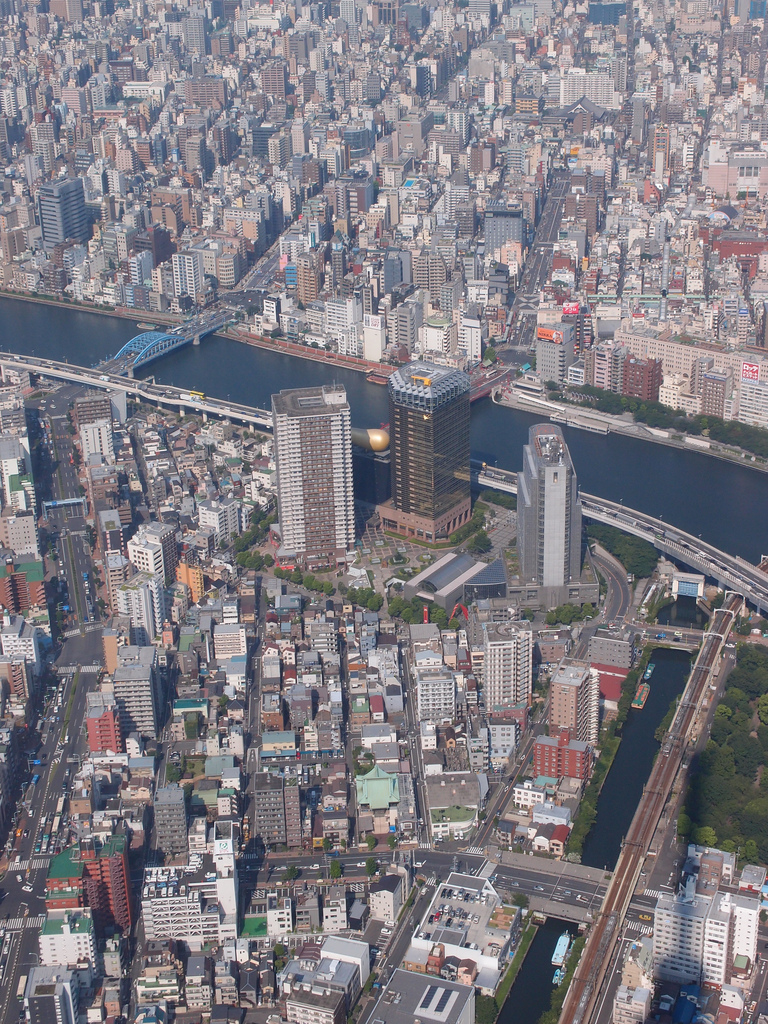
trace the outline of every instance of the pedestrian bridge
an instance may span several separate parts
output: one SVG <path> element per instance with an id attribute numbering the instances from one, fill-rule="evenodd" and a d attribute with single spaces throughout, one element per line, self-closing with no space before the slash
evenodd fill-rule
<path id="1" fill-rule="evenodd" d="M 672 558 L 715 580 L 722 588 L 742 594 L 762 615 L 768 611 L 768 574 L 740 557 L 727 554 L 702 540 L 659 519 L 617 503 L 581 491 L 580 495 L 583 515 L 595 521 L 610 525 L 647 541 Z M 471 467 L 472 483 L 482 488 L 491 488 L 508 493 L 517 493 L 517 474 L 473 460 Z"/>

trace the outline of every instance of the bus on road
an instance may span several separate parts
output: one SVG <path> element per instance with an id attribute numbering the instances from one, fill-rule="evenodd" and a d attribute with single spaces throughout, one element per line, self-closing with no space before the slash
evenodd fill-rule
<path id="1" fill-rule="evenodd" d="M 27 984 L 28 976 L 23 974 L 20 978 L 19 983 L 17 989 L 17 1000 L 23 1000 L 25 993 Z"/>

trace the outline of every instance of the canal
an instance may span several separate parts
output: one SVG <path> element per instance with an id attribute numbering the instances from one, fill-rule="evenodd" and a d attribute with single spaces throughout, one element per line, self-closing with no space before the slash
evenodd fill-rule
<path id="1" fill-rule="evenodd" d="M 641 441 L 618 434 L 599 435 L 564 427 L 580 486 L 586 491 L 659 517 L 729 552 L 756 562 L 768 548 L 768 519 L 758 512 L 768 505 L 768 474 L 697 453 Z M 160 382 L 203 391 L 218 397 L 268 408 L 271 394 L 283 388 L 308 386 L 336 381 L 347 387 L 354 426 L 377 426 L 389 419 L 386 388 L 368 383 L 362 374 L 347 369 L 248 347 L 235 341 L 214 336 L 157 361 L 147 368 L 143 376 L 152 375 Z M 1 298 L 0 303 L 0 345 L 3 349 L 90 365 L 115 352 L 139 331 L 135 322 L 83 311 Z M 519 470 L 529 427 L 538 417 L 482 401 L 473 406 L 471 434 L 473 455 L 509 470 Z"/>
<path id="2" fill-rule="evenodd" d="M 538 930 L 515 981 L 498 1017 L 497 1024 L 535 1024 L 542 1013 L 549 1009 L 553 989 L 552 980 L 555 969 L 551 963 L 551 958 L 560 935 L 566 928 L 575 938 L 578 928 L 572 923 L 550 918 Z"/>
<path id="3" fill-rule="evenodd" d="M 652 766 L 659 745 L 653 735 L 667 712 L 672 701 L 682 693 L 690 670 L 692 656 L 689 652 L 677 649 L 659 648 L 652 653 L 651 660 L 655 667 L 650 680 L 650 693 L 643 709 L 631 709 L 623 726 L 621 743 L 598 798 L 596 820 L 584 843 L 581 862 L 592 867 L 613 869 L 619 854 L 622 840 L 627 832 Z"/>

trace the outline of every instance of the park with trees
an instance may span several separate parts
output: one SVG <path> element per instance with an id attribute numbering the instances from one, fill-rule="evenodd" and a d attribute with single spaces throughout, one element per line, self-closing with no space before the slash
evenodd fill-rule
<path id="1" fill-rule="evenodd" d="M 678 835 L 683 839 L 737 853 L 744 862 L 768 864 L 768 771 L 764 768 L 768 751 L 768 652 L 755 645 L 740 644 L 737 651 L 737 665 L 728 677 L 724 695 L 715 712 L 710 740 L 694 760 L 685 806 L 678 818 Z"/>

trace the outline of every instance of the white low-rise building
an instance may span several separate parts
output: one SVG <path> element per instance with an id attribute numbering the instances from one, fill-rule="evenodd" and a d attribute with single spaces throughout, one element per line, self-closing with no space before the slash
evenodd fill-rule
<path id="1" fill-rule="evenodd" d="M 45 922 L 39 936 L 39 946 L 40 964 L 47 966 L 68 966 L 83 961 L 94 963 L 97 959 L 98 954 L 91 910 L 87 908 L 55 910 L 48 911 Z"/>

